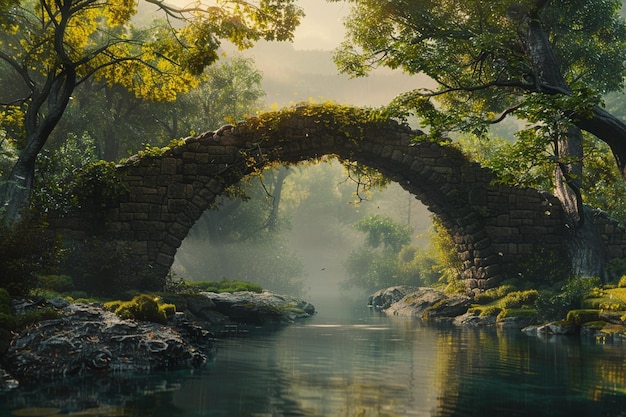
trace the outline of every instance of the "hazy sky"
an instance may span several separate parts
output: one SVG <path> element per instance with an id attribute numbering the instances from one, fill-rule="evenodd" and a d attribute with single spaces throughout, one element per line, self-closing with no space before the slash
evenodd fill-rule
<path id="1" fill-rule="evenodd" d="M 343 38 L 344 29 L 342 22 L 342 18 L 347 15 L 350 9 L 349 5 L 343 2 L 334 2 L 330 3 L 325 0 L 299 0 L 298 4 L 304 11 L 306 15 L 301 24 L 296 31 L 295 35 L 294 44 L 295 49 L 302 50 L 333 50 L 340 43 Z"/>

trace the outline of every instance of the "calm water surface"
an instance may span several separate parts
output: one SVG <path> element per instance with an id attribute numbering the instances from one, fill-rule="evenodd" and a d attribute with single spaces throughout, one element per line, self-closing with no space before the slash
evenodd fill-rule
<path id="1" fill-rule="evenodd" d="M 400 416 L 626 416 L 626 346 L 597 344 L 564 337 L 544 339 L 524 336 L 517 332 L 427 327 L 416 321 L 392 319 L 358 308 L 350 315 L 328 317 L 322 312 L 309 321 L 270 331 L 256 330 L 239 337 L 224 336 L 219 342 L 219 352 L 211 363 L 199 370 L 118 378 L 83 378 L 0 394 L 0 416 L 24 415 L 37 416 L 51 415 L 188 417 L 197 416 L 339 416 L 343 417 Z"/>

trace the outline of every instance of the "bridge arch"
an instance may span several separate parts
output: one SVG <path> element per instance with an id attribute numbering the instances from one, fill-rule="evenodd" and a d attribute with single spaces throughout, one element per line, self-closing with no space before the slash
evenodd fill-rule
<path id="1" fill-rule="evenodd" d="M 363 164 L 376 169 L 411 193 L 439 217 L 452 238 L 463 264 L 463 277 L 469 289 L 476 290 L 494 287 L 505 277 L 517 273 L 528 258 L 541 252 L 565 253 L 568 233 L 560 203 L 554 196 L 534 189 L 495 184 L 492 172 L 467 159 L 458 149 L 421 139 L 422 133 L 392 119 L 376 116 L 367 110 L 338 106 L 311 106 L 307 105 L 265 115 L 186 139 L 158 154 L 135 155 L 117 169 L 129 191 L 97 216 L 82 214 L 79 219 L 58 219 L 53 227 L 63 235 L 73 238 L 97 234 L 125 245 L 134 259 L 151 274 L 164 278 L 168 273 L 177 250 L 193 225 L 226 189 L 254 171 L 273 163 L 292 164 L 329 155 Z M 613 237 L 624 233 L 615 225 L 605 221 L 605 240 L 613 249 L 613 257 L 624 257 L 626 239 Z M 101 219 L 97 225 L 93 218 Z"/>

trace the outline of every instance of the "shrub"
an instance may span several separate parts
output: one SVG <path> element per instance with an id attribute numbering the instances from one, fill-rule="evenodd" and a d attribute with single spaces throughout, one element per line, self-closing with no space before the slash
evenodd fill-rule
<path id="1" fill-rule="evenodd" d="M 73 203 L 80 208 L 105 208 L 118 202 L 121 197 L 127 194 L 129 188 L 120 177 L 114 162 L 101 161 L 97 161 L 89 164 L 79 170 L 76 174 L 73 183 L 70 188 L 73 196 Z"/>
<path id="2" fill-rule="evenodd" d="M 540 247 L 528 256 L 525 261 L 519 265 L 520 273 L 520 277 L 524 280 L 531 283 L 535 286 L 546 284 L 552 284 L 561 281 L 565 278 L 571 276 L 571 264 L 565 251 L 558 251 L 550 250 L 544 247 Z"/>
<path id="3" fill-rule="evenodd" d="M 39 275 L 56 272 L 59 264 L 60 252 L 58 243 L 47 230 L 47 226 L 43 221 L 26 218 L 9 228 L 0 220 L 0 287 L 6 289 L 11 296 L 25 296 L 36 286 Z"/>
<path id="4" fill-rule="evenodd" d="M 162 289 L 165 283 L 165 279 L 156 279 L 150 276 L 142 276 L 136 272 L 141 270 L 139 265 L 128 255 L 131 251 L 114 241 L 92 238 L 81 241 L 75 241 L 67 248 L 69 253 L 61 267 L 64 273 L 73 277 L 75 289 L 91 295 L 110 297 L 122 297 L 125 291 L 132 290 L 156 291 Z"/>
<path id="5" fill-rule="evenodd" d="M 165 324 L 169 317 L 173 316 L 176 311 L 176 307 L 172 304 L 159 304 L 158 299 L 146 294 L 141 294 L 136 296 L 130 301 L 113 301 L 105 303 L 105 309 L 112 311 L 122 319 L 132 319 L 142 321 L 149 321 L 157 323 Z"/>
<path id="6" fill-rule="evenodd" d="M 624 275 L 619 279 L 618 284 L 618 288 L 626 288 L 626 275 Z"/>
<path id="7" fill-rule="evenodd" d="M 568 280 L 562 288 L 560 293 L 548 292 L 542 292 L 536 300 L 535 305 L 541 318 L 547 320 L 563 319 L 569 310 L 581 309 L 583 300 L 595 287 L 599 287 L 601 283 L 599 278 L 573 278 Z"/>
<path id="8" fill-rule="evenodd" d="M 11 299 L 9 293 L 4 289 L 0 287 L 0 354 L 3 354 L 8 349 L 12 335 L 11 332 L 16 328 L 16 321 L 11 309 Z"/>
<path id="9" fill-rule="evenodd" d="M 68 275 L 46 275 L 39 279 L 38 287 L 44 289 L 50 290 L 58 293 L 62 293 L 71 292 L 74 288 L 74 284 L 72 278 Z"/>

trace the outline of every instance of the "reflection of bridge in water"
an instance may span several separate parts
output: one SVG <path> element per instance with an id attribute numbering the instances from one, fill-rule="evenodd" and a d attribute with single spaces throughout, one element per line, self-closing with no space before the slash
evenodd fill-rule
<path id="1" fill-rule="evenodd" d="M 190 137 L 159 155 L 133 156 L 117 170 L 128 187 L 128 193 L 107 208 L 68 219 L 54 221 L 55 228 L 68 239 L 96 235 L 104 239 L 113 239 L 127 248 L 140 267 L 159 277 L 165 277 L 183 240 L 194 223 L 225 189 L 257 170 L 272 163 L 290 164 L 332 155 L 377 169 L 411 193 L 439 217 L 452 237 L 464 266 L 464 276 L 470 288 L 491 288 L 507 274 L 517 274 L 525 263 L 540 256 L 566 253 L 565 246 L 568 236 L 560 203 L 554 196 L 532 189 L 493 184 L 494 176 L 490 171 L 467 159 L 456 148 L 418 139 L 421 134 L 393 120 L 367 120 L 365 111 L 351 108 L 323 106 L 302 106 L 291 110 L 272 113 L 195 137 Z M 626 246 L 624 231 L 608 220 L 602 218 L 598 225 L 612 257 L 624 257 Z"/>

